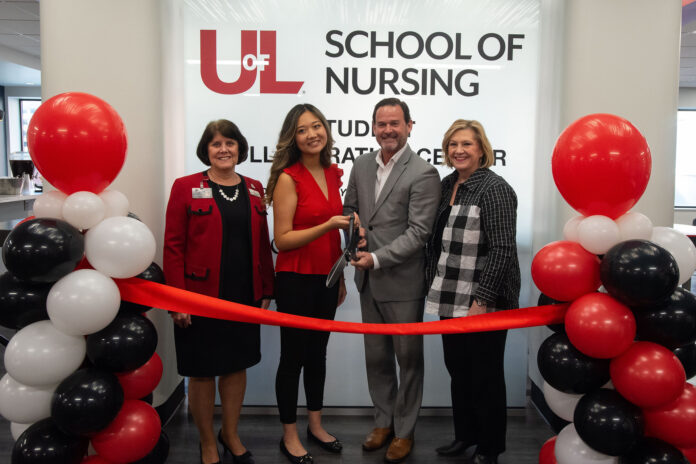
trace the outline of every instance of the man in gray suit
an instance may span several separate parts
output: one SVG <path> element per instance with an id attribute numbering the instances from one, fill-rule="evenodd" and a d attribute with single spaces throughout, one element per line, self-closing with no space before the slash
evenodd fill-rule
<path id="1" fill-rule="evenodd" d="M 373 114 L 373 132 L 381 149 L 359 157 L 353 166 L 344 200 L 344 213 L 357 212 L 365 230 L 368 252 L 358 252 L 358 260 L 351 263 L 356 267 L 355 282 L 360 294 L 363 323 L 409 323 L 422 321 L 424 300 L 426 294 L 424 246 L 431 232 L 440 197 L 440 179 L 437 170 L 422 159 L 406 143 L 413 124 L 407 104 L 395 98 L 387 98 L 376 104 Z M 375 450 L 382 447 L 393 436 L 385 457 L 386 462 L 402 462 L 410 454 L 413 444 L 413 434 L 422 399 L 424 368 L 422 336 L 364 335 L 368 387 L 375 409 L 375 427 L 363 443 L 364 450 Z M 397 380 L 395 357 L 401 372 Z"/>

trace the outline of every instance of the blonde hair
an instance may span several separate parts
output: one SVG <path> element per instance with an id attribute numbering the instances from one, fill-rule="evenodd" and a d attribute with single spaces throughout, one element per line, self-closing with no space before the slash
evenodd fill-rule
<path id="1" fill-rule="evenodd" d="M 308 111 L 318 118 L 324 127 L 327 135 L 327 142 L 320 154 L 320 163 L 325 168 L 331 166 L 331 150 L 334 143 L 328 122 L 322 113 L 314 106 L 307 103 L 295 105 L 288 113 L 281 128 L 272 164 L 270 170 L 270 174 L 266 190 L 266 196 L 265 200 L 268 205 L 272 204 L 273 193 L 280 175 L 284 169 L 294 164 L 300 159 L 301 153 L 297 146 L 295 139 L 298 121 L 301 115 Z"/>
<path id="2" fill-rule="evenodd" d="M 457 131 L 462 130 L 471 129 L 475 135 L 475 137 L 479 144 L 483 154 L 480 167 L 487 168 L 493 165 L 494 161 L 494 156 L 492 148 L 481 123 L 475 120 L 469 120 L 459 119 L 454 121 L 447 131 L 445 132 L 442 144 L 442 148 L 444 155 L 444 164 L 449 167 L 453 167 L 448 155 L 448 146 L 451 139 Z"/>

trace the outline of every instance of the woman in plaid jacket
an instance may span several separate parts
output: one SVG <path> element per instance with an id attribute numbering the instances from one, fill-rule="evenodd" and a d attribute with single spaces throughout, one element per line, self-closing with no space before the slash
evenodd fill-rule
<path id="1" fill-rule="evenodd" d="M 471 316 L 499 310 L 517 308 L 520 288 L 520 273 L 516 247 L 516 217 L 517 199 L 514 191 L 504 179 L 488 169 L 494 162 L 493 151 L 480 122 L 460 119 L 454 122 L 445 134 L 442 146 L 446 164 L 456 170 L 442 180 L 442 196 L 432 236 L 428 245 L 428 276 L 430 287 L 426 303 L 426 312 L 440 315 L 441 319 Z M 507 330 L 481 333 L 443 335 L 444 360 L 451 378 L 451 390 L 455 436 L 454 442 L 437 448 L 438 455 L 455 456 L 476 445 L 473 464 L 497 463 L 497 456 L 505 450 L 506 416 L 506 394 L 504 378 L 504 355 Z"/>

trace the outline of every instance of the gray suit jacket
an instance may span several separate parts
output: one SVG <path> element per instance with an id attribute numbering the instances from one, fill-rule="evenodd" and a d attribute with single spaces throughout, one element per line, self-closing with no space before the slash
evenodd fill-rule
<path id="1" fill-rule="evenodd" d="M 379 151 L 372 152 L 359 157 L 353 166 L 344 200 L 344 213 L 357 212 L 365 229 L 369 251 L 376 254 L 380 268 L 366 272 L 356 269 L 355 282 L 359 291 L 363 292 L 365 275 L 368 275 L 372 295 L 376 301 L 406 301 L 424 297 L 426 293 L 424 272 L 425 266 L 424 247 L 431 233 L 441 194 L 440 178 L 436 169 L 421 158 L 408 146 L 393 168 L 376 202 L 375 191 L 377 167 L 376 157 Z"/>

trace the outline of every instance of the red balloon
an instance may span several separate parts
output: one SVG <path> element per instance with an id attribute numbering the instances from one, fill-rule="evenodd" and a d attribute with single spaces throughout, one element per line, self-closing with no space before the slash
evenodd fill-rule
<path id="1" fill-rule="evenodd" d="M 35 219 L 35 216 L 31 215 L 33 216 L 29 216 L 23 219 L 16 224 L 15 227 L 25 222 L 30 220 Z"/>
<path id="2" fill-rule="evenodd" d="M 690 463 L 696 463 L 696 448 L 681 448 L 680 450 L 684 455 Z"/>
<path id="3" fill-rule="evenodd" d="M 696 389 L 693 385 L 686 383 L 680 396 L 675 400 L 660 408 L 648 409 L 643 410 L 645 422 L 645 434 L 665 441 L 679 448 L 691 448 L 696 447 Z"/>
<path id="4" fill-rule="evenodd" d="M 543 445 L 540 451 L 539 456 L 539 464 L 558 464 L 555 455 L 555 446 L 557 435 L 547 440 Z"/>
<path id="5" fill-rule="evenodd" d="M 154 353 L 150 360 L 138 368 L 130 371 L 115 374 L 117 377 L 122 387 L 125 399 L 133 399 L 131 400 L 141 399 L 153 391 L 158 384 L 162 376 L 163 370 L 163 365 L 161 359 L 157 353 Z"/>
<path id="6" fill-rule="evenodd" d="M 94 435 L 91 440 L 92 445 L 99 455 L 116 464 L 127 463 L 138 460 L 146 456 L 152 450 L 159 440 L 161 432 L 161 422 L 159 416 L 153 407 L 143 401 L 133 400 L 125 400 L 121 410 L 113 421 L 103 430 Z"/>
<path id="7" fill-rule="evenodd" d="M 651 173 L 651 155 L 647 142 L 641 133 L 626 119 L 610 114 L 591 114 L 577 120 L 566 128 L 557 140 L 552 157 L 552 169 L 555 182 L 561 194 L 570 206 L 586 216 L 603 215 L 615 219 L 629 210 L 638 200 L 645 190 Z"/>
<path id="8" fill-rule="evenodd" d="M 625 351 L 632 345 L 636 332 L 636 324 L 634 315 L 629 308 L 607 294 L 601 293 L 591 293 L 582 296 L 574 301 L 569 307 L 565 316 L 565 329 L 571 343 L 584 354 L 594 358 L 607 359 L 616 357 Z"/>
<path id="9" fill-rule="evenodd" d="M 556 241 L 546 245 L 536 254 L 532 262 L 531 272 L 533 280 L 541 292 L 553 299 L 560 301 L 570 301 L 576 299 L 585 294 L 594 292 L 601 286 L 600 275 L 600 261 L 597 256 L 587 251 L 578 243 L 570 241 Z"/>
<path id="10" fill-rule="evenodd" d="M 610 361 L 610 375 L 615 388 L 621 395 L 629 401 L 643 408 L 653 408 L 662 406 L 675 400 L 682 393 L 686 379 L 685 371 L 679 360 L 673 352 L 662 346 L 651 342 L 635 342 L 626 352 Z"/>
<path id="11" fill-rule="evenodd" d="M 69 194 L 79 191 L 101 192 L 113 181 L 120 171 L 125 160 L 127 143 L 125 127 L 117 112 L 106 102 L 90 94 L 75 92 L 69 92 L 54 96 L 42 104 L 35 112 L 30 121 L 27 133 L 28 148 L 35 166 L 45 179 L 64 193 Z"/>

